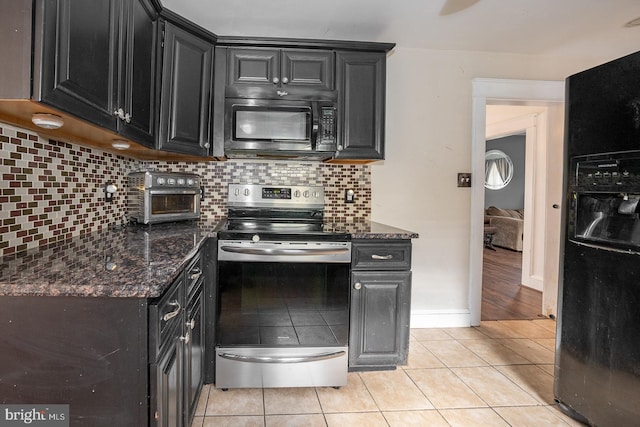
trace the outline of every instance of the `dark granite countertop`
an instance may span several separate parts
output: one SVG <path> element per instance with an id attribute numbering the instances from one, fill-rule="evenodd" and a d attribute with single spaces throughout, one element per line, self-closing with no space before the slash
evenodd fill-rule
<path id="1" fill-rule="evenodd" d="M 335 228 L 344 228 L 344 230 L 351 234 L 352 239 L 414 239 L 419 237 L 418 233 L 413 232 L 397 228 L 383 224 L 371 221 L 372 222 L 364 223 L 340 224 Z"/>
<path id="2" fill-rule="evenodd" d="M 215 236 L 216 224 L 187 222 L 160 224 L 149 227 L 130 226 L 122 229 L 101 231 L 83 235 L 65 241 L 0 258 L 0 296 L 67 296 L 153 298 L 158 297 L 167 289 L 208 237 Z M 417 239 L 419 234 L 373 222 L 348 224 L 344 223 L 332 224 L 332 228 L 352 234 L 352 239 Z"/>
<path id="3" fill-rule="evenodd" d="M 161 224 L 148 227 L 131 226 L 117 230 L 108 230 L 82 235 L 65 241 L 6 257 L 0 259 L 0 295 L 11 296 L 75 296 L 153 298 L 161 295 L 202 245 L 210 234 L 210 228 L 199 226 L 192 222 L 176 224 Z"/>

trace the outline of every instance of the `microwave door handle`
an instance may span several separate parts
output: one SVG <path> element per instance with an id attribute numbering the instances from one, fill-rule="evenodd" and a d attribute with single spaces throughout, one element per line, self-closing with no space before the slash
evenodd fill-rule
<path id="1" fill-rule="evenodd" d="M 312 102 L 312 123 L 311 142 L 312 150 L 315 151 L 317 146 L 318 139 L 318 135 L 320 123 L 320 118 L 319 107 L 318 102 Z"/>

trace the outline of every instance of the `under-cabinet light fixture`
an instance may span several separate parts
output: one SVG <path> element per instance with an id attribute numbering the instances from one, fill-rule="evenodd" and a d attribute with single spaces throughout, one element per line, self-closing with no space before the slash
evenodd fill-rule
<path id="1" fill-rule="evenodd" d="M 57 129 L 63 126 L 64 122 L 61 117 L 53 114 L 43 113 L 36 113 L 32 115 L 32 122 L 37 126 L 46 129 Z"/>
<path id="2" fill-rule="evenodd" d="M 114 140 L 111 144 L 112 147 L 118 150 L 126 150 L 130 148 L 130 143 L 124 140 Z"/>

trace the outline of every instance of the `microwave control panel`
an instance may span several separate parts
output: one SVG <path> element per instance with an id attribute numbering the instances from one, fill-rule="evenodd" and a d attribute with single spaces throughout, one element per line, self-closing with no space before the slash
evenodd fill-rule
<path id="1" fill-rule="evenodd" d="M 336 109 L 333 107 L 321 107 L 320 122 L 320 128 L 318 144 L 335 144 L 336 138 Z"/>

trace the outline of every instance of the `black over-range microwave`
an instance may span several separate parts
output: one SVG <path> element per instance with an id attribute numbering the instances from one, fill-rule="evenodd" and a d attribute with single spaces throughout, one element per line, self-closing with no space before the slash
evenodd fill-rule
<path id="1" fill-rule="evenodd" d="M 327 100 L 283 100 L 227 98 L 225 108 L 225 154 L 229 157 L 255 157 L 286 158 L 290 157 L 303 158 L 331 158 L 337 149 L 336 117 L 337 113 L 336 102 Z"/>

